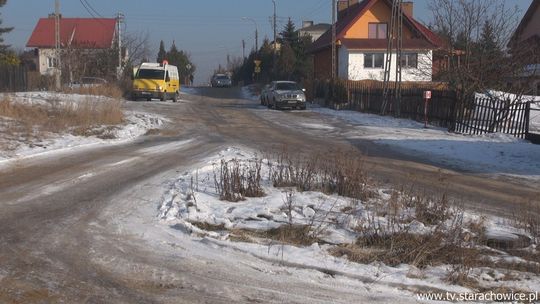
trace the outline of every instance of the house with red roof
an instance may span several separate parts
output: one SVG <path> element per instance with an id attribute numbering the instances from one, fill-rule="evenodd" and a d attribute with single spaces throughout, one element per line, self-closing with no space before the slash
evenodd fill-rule
<path id="1" fill-rule="evenodd" d="M 338 2 L 338 19 L 336 24 L 337 68 L 336 74 L 342 79 L 351 80 L 384 80 L 384 68 L 392 10 L 391 0 L 349 0 Z M 413 18 L 413 2 L 403 2 L 403 36 L 402 75 L 403 81 L 431 81 L 433 74 L 433 52 L 443 46 L 439 37 L 419 22 Z M 330 29 L 315 41 L 310 51 L 314 56 L 314 68 L 315 78 L 320 79 L 330 78 L 332 71 L 332 30 Z M 396 69 L 397 56 L 394 52 L 392 60 L 392 72 Z M 395 80 L 395 73 L 391 72 L 391 80 Z"/>
<path id="2" fill-rule="evenodd" d="M 113 48 L 116 37 L 117 29 L 117 20 L 110 18 L 60 18 L 60 42 L 63 55 L 76 50 L 79 54 L 83 53 L 86 54 L 98 53 L 103 50 L 109 50 Z M 52 75 L 56 69 L 55 52 L 55 19 L 53 14 L 47 18 L 40 18 L 28 41 L 26 47 L 35 49 L 36 59 L 36 65 L 39 71 L 43 75 Z"/>

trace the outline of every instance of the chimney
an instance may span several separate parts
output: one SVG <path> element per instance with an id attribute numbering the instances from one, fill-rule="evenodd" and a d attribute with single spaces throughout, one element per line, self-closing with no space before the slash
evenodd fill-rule
<path id="1" fill-rule="evenodd" d="M 414 3 L 411 1 L 405 1 L 407 2 L 402 2 L 402 9 L 404 13 L 410 17 L 414 17 L 413 16 Z"/>
<path id="2" fill-rule="evenodd" d="M 314 21 L 303 21 L 302 29 L 303 28 L 305 28 L 310 27 L 314 25 Z"/>
<path id="3" fill-rule="evenodd" d="M 349 8 L 356 4 L 358 4 L 359 0 L 338 0 L 337 5 L 338 5 L 337 9 L 338 13 L 337 15 L 338 17 L 338 21 L 347 16 Z"/>

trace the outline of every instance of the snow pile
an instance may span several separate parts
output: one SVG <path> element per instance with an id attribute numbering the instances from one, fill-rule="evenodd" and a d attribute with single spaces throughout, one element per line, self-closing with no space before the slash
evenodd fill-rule
<path id="1" fill-rule="evenodd" d="M 255 101 L 259 101 L 260 95 L 261 94 L 256 92 L 261 90 L 261 89 L 254 85 L 248 85 L 250 86 L 245 86 L 241 88 L 242 98 L 248 100 Z"/>
<path id="2" fill-rule="evenodd" d="M 408 286 L 413 289 L 418 286 L 457 292 L 469 291 L 468 288 L 448 284 L 447 275 L 452 266 L 448 265 L 428 266 L 421 269 L 405 264 L 391 266 L 376 262 L 365 264 L 352 262 L 344 255 L 339 256 L 331 253 L 340 245 L 355 244 L 358 238 L 369 232 L 370 222 L 383 229 L 393 226 L 396 219 L 400 221 L 400 230 L 412 235 L 429 235 L 438 227 L 450 227 L 455 220 L 443 218 L 438 226 L 415 219 L 415 208 L 406 208 L 396 212 L 392 204 L 396 199 L 396 191 L 376 188 L 366 199 L 355 199 L 316 192 L 300 192 L 292 188 L 273 188 L 270 175 L 276 164 L 266 158 L 262 160 L 261 173 L 264 196 L 249 198 L 235 202 L 221 201 L 215 178 L 219 175 L 221 161 L 240 161 L 247 166 L 259 160 L 257 153 L 237 148 L 230 148 L 206 160 L 202 166 L 181 175 L 171 183 L 168 192 L 162 197 L 159 212 L 160 221 L 178 231 L 199 239 L 205 244 L 242 251 L 267 261 L 278 262 L 283 265 L 316 270 L 366 281 L 373 281 L 394 286 Z M 501 270 L 478 266 L 467 273 L 485 287 L 509 286 L 523 289 L 538 290 L 540 280 L 537 276 L 512 270 Z M 485 218 L 469 213 L 462 213 L 464 223 L 475 223 L 483 219 L 486 229 L 485 237 L 492 238 L 515 240 L 518 235 L 528 235 L 525 231 L 510 226 L 507 222 L 494 218 Z M 308 227 L 307 241 L 295 246 L 274 236 L 280 227 Z M 494 260 L 523 261 L 499 251 Z M 497 277 L 504 273 L 511 273 L 515 278 L 503 282 Z M 476 235 L 474 231 L 465 229 L 465 235 Z"/>
<path id="3" fill-rule="evenodd" d="M 66 131 L 59 133 L 55 133 L 37 130 L 29 130 L 28 134 L 23 135 L 15 131 L 10 131 L 11 118 L 0 117 L 0 161 L 23 157 L 48 152 L 69 149 L 82 146 L 116 143 L 132 140 L 147 133 L 148 130 L 160 128 L 167 120 L 163 117 L 158 115 L 140 112 L 128 111 L 124 113 L 124 123 L 120 125 L 108 126 L 94 126 L 89 132 L 88 136 L 78 136 Z M 74 107 L 84 102 L 103 102 L 111 100 L 107 97 L 72 94 L 60 94 L 48 92 L 27 92 L 10 94 L 8 96 L 12 102 L 20 103 L 26 105 L 37 105 L 49 107 L 62 106 Z"/>

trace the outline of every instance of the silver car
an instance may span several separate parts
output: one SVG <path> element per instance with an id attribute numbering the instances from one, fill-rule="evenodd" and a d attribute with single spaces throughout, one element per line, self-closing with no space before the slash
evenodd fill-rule
<path id="1" fill-rule="evenodd" d="M 305 89 L 302 89 L 296 82 L 290 81 L 273 81 L 270 85 L 266 94 L 267 105 L 269 108 L 280 109 L 288 108 L 289 109 L 299 109 L 306 110 L 306 102 Z"/>

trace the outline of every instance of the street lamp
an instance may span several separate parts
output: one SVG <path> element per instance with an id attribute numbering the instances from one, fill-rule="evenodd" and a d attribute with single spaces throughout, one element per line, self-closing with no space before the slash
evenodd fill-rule
<path id="1" fill-rule="evenodd" d="M 258 26 L 256 20 L 252 18 L 246 17 L 242 17 L 242 20 L 250 21 L 254 23 L 255 27 L 255 50 L 257 54 L 259 50 L 258 43 Z"/>

